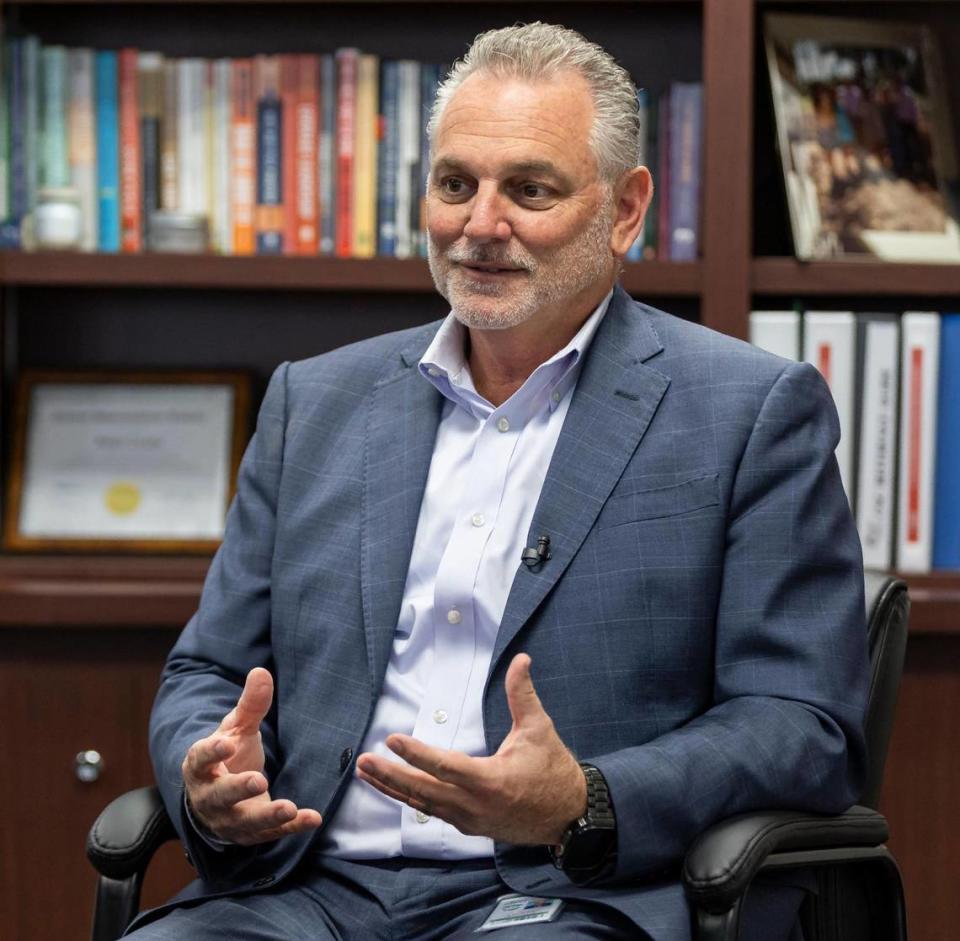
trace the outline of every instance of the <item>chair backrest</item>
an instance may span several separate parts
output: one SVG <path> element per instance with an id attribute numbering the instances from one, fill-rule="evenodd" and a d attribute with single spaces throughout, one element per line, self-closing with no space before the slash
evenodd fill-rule
<path id="1" fill-rule="evenodd" d="M 865 729 L 867 748 L 867 774 L 864 789 L 860 799 L 862 805 L 876 809 L 882 782 L 906 648 L 910 604 L 906 583 L 885 573 L 867 571 L 865 575 L 865 595 L 869 654 L 871 671 L 869 695 L 865 720 Z"/>

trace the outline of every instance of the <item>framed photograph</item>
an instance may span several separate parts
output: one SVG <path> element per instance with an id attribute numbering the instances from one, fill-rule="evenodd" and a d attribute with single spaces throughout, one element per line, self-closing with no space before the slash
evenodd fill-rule
<path id="1" fill-rule="evenodd" d="M 219 545 L 246 437 L 250 395 L 248 376 L 238 373 L 71 373 L 23 372 L 18 383 L 13 460 L 9 479 L 4 534 L 6 547 L 15 550 L 64 551 L 211 552 Z"/>
<path id="2" fill-rule="evenodd" d="M 797 257 L 804 260 L 874 258 L 889 261 L 960 263 L 960 227 L 957 222 L 960 187 L 956 149 L 945 96 L 945 81 L 936 44 L 928 29 L 920 25 L 770 13 L 764 19 L 764 41 L 794 246 Z"/>

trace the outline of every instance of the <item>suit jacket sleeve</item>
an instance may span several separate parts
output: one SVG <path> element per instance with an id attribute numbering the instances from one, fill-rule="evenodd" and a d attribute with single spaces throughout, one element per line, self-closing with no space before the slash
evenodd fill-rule
<path id="1" fill-rule="evenodd" d="M 809 364 L 791 364 L 776 378 L 763 402 L 734 476 L 727 518 L 727 538 L 714 639 L 715 675 L 712 705 L 698 718 L 643 745 L 591 758 L 608 780 L 618 822 L 617 880 L 652 873 L 675 864 L 700 830 L 731 814 L 772 807 L 836 813 L 857 800 L 864 767 L 863 717 L 868 675 L 860 545 L 833 455 L 840 431 L 831 397 L 820 375 Z"/>
<path id="2" fill-rule="evenodd" d="M 260 411 L 255 432 L 240 467 L 236 497 L 227 516 L 225 538 L 209 569 L 198 611 L 185 628 L 169 656 L 151 717 L 150 746 L 157 782 L 170 816 L 201 876 L 212 880 L 248 860 L 258 849 L 230 847 L 225 851 L 214 850 L 198 835 L 185 813 L 181 764 L 191 743 L 212 733 L 236 703 L 248 671 L 257 665 L 272 669 L 271 642 L 271 579 L 277 498 L 284 442 L 287 363 L 273 374 Z M 267 778 L 271 781 L 277 761 L 275 721 L 272 712 L 262 726 Z"/>

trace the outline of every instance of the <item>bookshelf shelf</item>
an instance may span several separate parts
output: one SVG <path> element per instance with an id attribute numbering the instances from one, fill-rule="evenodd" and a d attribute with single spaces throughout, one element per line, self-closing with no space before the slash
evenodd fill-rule
<path id="1" fill-rule="evenodd" d="M 324 257 L 278 257 L 264 256 L 234 257 L 158 254 L 105 254 L 0 252 L 0 284 L 14 286 L 70 286 L 317 290 L 427 293 L 435 290 L 425 261 L 418 259 L 344 259 Z M 644 262 L 627 265 L 622 281 L 628 290 L 659 296 L 699 296 L 703 275 L 700 263 Z"/>
<path id="2" fill-rule="evenodd" d="M 771 257 L 755 259 L 752 263 L 751 288 L 756 295 L 908 295 L 942 297 L 960 294 L 960 264 L 900 264 L 862 261 L 812 262 L 801 262 L 791 258 Z"/>

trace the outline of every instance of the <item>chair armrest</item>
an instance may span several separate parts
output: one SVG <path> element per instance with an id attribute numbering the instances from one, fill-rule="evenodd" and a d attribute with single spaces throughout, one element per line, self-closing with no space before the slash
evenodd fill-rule
<path id="1" fill-rule="evenodd" d="M 776 851 L 814 851 L 813 855 L 808 854 L 807 864 L 816 864 L 816 850 L 824 850 L 824 863 L 833 859 L 827 851 L 843 848 L 877 847 L 888 838 L 889 833 L 885 817 L 870 808 L 854 806 L 842 814 L 828 816 L 789 811 L 759 812 L 734 816 L 711 827 L 698 836 L 685 857 L 682 873 L 685 893 L 692 904 L 709 911 L 725 911 L 742 895 L 769 857 Z"/>
<path id="2" fill-rule="evenodd" d="M 177 837 L 162 800 L 156 787 L 144 787 L 124 794 L 114 800 L 102 811 L 89 832 L 86 845 L 87 856 L 100 874 L 115 879 L 122 880 L 144 871 L 155 852 L 163 843 Z"/>

